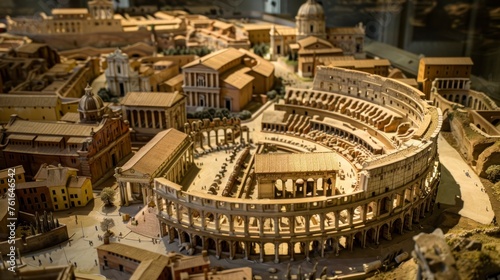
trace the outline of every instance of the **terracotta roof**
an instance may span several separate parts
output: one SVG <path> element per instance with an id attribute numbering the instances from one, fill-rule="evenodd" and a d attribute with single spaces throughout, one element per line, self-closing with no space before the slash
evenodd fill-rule
<path id="1" fill-rule="evenodd" d="M 57 136 L 37 136 L 35 140 L 35 142 L 54 142 L 58 143 L 62 141 L 63 139 L 63 137 Z"/>
<path id="2" fill-rule="evenodd" d="M 230 23 L 226 23 L 218 20 L 214 20 L 216 21 L 213 21 L 213 26 L 217 28 L 225 30 L 226 29 L 233 27 L 233 24 Z"/>
<path id="3" fill-rule="evenodd" d="M 364 59 L 360 60 L 344 60 L 334 61 L 329 64 L 330 67 L 353 67 L 354 69 L 361 68 L 372 68 L 378 66 L 389 66 L 391 65 L 389 60 L 385 59 Z"/>
<path id="4" fill-rule="evenodd" d="M 11 168 L 15 169 L 15 173 L 16 175 L 23 174 L 25 173 L 24 169 L 22 165 L 16 165 L 18 166 L 10 167 Z M 6 178 L 8 176 L 9 172 L 9 168 L 4 169 L 0 170 L 0 178 Z"/>
<path id="5" fill-rule="evenodd" d="M 222 81 L 238 89 L 242 89 L 243 88 L 254 80 L 254 77 L 251 76 L 247 74 L 251 69 L 242 65 L 239 65 L 239 66 L 232 68 L 231 71 L 227 71 L 221 78 Z"/>
<path id="6" fill-rule="evenodd" d="M 130 280 L 142 280 L 159 279 L 161 274 L 162 274 L 163 270 L 168 269 L 169 262 L 169 258 L 165 256 L 157 259 L 153 259 L 142 261 L 136 269 L 133 274 L 130 278 Z"/>
<path id="7" fill-rule="evenodd" d="M 92 131 L 96 132 L 101 129 L 101 125 L 76 124 L 66 123 L 38 122 L 17 119 L 12 123 L 7 124 L 7 130 L 8 134 L 15 133 L 31 135 L 47 135 L 70 136 L 85 136 L 90 137 Z"/>
<path id="8" fill-rule="evenodd" d="M 324 152 L 320 153 L 299 153 L 289 154 L 285 153 L 273 154 L 256 154 L 255 159 L 255 174 L 264 173 L 283 173 L 306 172 L 314 172 L 333 171 L 338 169 L 338 162 L 336 153 L 332 152 Z"/>
<path id="9" fill-rule="evenodd" d="M 205 56 L 200 59 L 195 60 L 187 64 L 182 67 L 184 69 L 199 65 L 200 64 L 215 70 L 218 70 L 230 62 L 240 58 L 244 56 L 243 53 L 233 48 L 228 48 L 217 51 Z"/>
<path id="10" fill-rule="evenodd" d="M 256 61 L 257 63 L 256 65 L 252 67 L 252 70 L 266 77 L 268 77 L 272 75 L 274 71 L 274 65 L 265 59 L 247 50 L 243 49 L 239 49 L 239 51 L 250 57 Z"/>
<path id="11" fill-rule="evenodd" d="M 80 118 L 79 113 L 72 112 L 68 112 L 59 120 L 66 122 L 76 123 L 80 121 Z"/>
<path id="12" fill-rule="evenodd" d="M 175 103 L 184 98 L 184 96 L 178 92 L 130 92 L 122 99 L 121 104 L 126 106 L 153 107 L 172 107 Z"/>
<path id="13" fill-rule="evenodd" d="M 43 181 L 48 187 L 53 186 L 67 186 L 67 181 L 71 173 L 75 174 L 78 170 L 74 168 L 58 166 L 43 164 L 38 171 L 34 177 L 35 181 Z M 72 172 L 69 174 L 67 173 Z"/>
<path id="14" fill-rule="evenodd" d="M 315 44 L 319 43 L 330 47 L 333 48 L 333 45 L 329 42 L 320 38 L 314 36 L 310 36 L 308 37 L 298 41 L 297 43 L 301 45 L 300 46 L 304 48 L 305 47 Z"/>
<path id="15" fill-rule="evenodd" d="M 62 14 L 60 15 L 69 14 L 88 14 L 88 9 L 84 8 L 62 8 L 58 9 L 52 9 L 52 12 L 51 10 L 52 15 L 57 15 Z"/>
<path id="16" fill-rule="evenodd" d="M 55 107 L 59 100 L 59 96 L 55 95 L 28 95 L 6 94 L 0 94 L 0 107 Z"/>
<path id="17" fill-rule="evenodd" d="M 183 74 L 179 74 L 171 78 L 165 82 L 168 85 L 173 86 L 183 82 Z"/>
<path id="18" fill-rule="evenodd" d="M 183 270 L 187 268 L 194 267 L 201 267 L 205 265 L 209 265 L 210 262 L 208 258 L 201 255 L 197 255 L 199 256 L 186 257 L 179 259 L 175 260 L 173 264 L 172 263 L 172 268 L 175 270 Z"/>
<path id="19" fill-rule="evenodd" d="M 14 134 L 10 134 L 8 137 L 9 140 L 16 140 L 31 141 L 37 136 L 33 135 L 26 135 Z"/>
<path id="20" fill-rule="evenodd" d="M 97 250 L 100 250 L 109 252 L 114 253 L 118 255 L 126 257 L 139 261 L 143 261 L 154 260 L 160 258 L 168 258 L 168 257 L 158 253 L 135 247 L 119 243 L 112 243 L 108 244 L 103 244 L 97 247 Z"/>
<path id="21" fill-rule="evenodd" d="M 153 174 L 178 148 L 185 139 L 187 139 L 188 135 L 175 129 L 169 129 L 159 133 L 135 154 L 121 169 L 126 170 L 133 169 L 144 174 Z"/>
<path id="22" fill-rule="evenodd" d="M 270 24 L 257 24 L 251 23 L 253 24 L 244 24 L 242 25 L 243 29 L 248 30 L 246 31 L 261 30 L 270 30 L 272 25 Z"/>
<path id="23" fill-rule="evenodd" d="M 313 55 L 315 54 L 322 55 L 326 54 L 339 55 L 339 57 L 342 53 L 343 52 L 342 49 L 338 48 L 332 48 L 312 49 L 305 49 L 301 48 L 298 52 L 299 55 Z"/>
<path id="24" fill-rule="evenodd" d="M 473 62 L 470 57 L 425 57 L 420 59 L 427 65 L 473 65 Z"/>

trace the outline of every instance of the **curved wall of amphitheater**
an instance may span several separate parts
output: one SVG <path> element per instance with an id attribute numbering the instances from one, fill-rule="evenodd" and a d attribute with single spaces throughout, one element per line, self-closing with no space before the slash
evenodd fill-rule
<path id="1" fill-rule="evenodd" d="M 262 121 L 262 131 L 271 137 L 292 136 L 306 143 L 315 142 L 350 159 L 357 173 L 357 184 L 351 193 L 297 198 L 243 199 L 183 191 L 182 187 L 162 178 L 155 179 L 158 213 L 162 235 L 168 235 L 170 240 L 189 244 L 199 250 L 206 249 L 220 257 L 281 261 L 343 253 L 366 246 L 370 243 L 378 244 L 382 239 L 391 240 L 394 234 L 400 234 L 409 229 L 431 210 L 436 195 L 440 177 L 437 153 L 437 138 L 441 125 L 441 111 L 427 104 L 420 91 L 393 80 L 356 71 L 333 68 L 319 67 L 312 89 L 287 88 L 285 99 L 275 105 L 274 110 L 285 116 L 282 122 Z"/>

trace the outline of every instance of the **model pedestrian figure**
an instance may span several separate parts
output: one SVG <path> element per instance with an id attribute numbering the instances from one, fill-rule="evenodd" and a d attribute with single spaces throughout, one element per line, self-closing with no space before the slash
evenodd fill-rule
<path id="1" fill-rule="evenodd" d="M 77 267 L 77 263 L 75 262 L 74 261 L 74 266 Z"/>
<path id="2" fill-rule="evenodd" d="M 96 224 L 95 229 L 97 232 L 98 230 L 98 228 Z"/>
<path id="3" fill-rule="evenodd" d="M 97 260 L 95 260 L 95 264 L 97 267 L 98 263 Z"/>
<path id="4" fill-rule="evenodd" d="M 51 263 L 53 263 L 53 261 L 51 257 L 49 257 L 50 264 Z"/>
<path id="5" fill-rule="evenodd" d="M 42 264 L 41 260 L 39 258 L 38 263 L 39 261 L 39 266 L 43 265 Z"/>
<path id="6" fill-rule="evenodd" d="M 34 254 L 32 257 L 33 260 L 36 260 Z"/>

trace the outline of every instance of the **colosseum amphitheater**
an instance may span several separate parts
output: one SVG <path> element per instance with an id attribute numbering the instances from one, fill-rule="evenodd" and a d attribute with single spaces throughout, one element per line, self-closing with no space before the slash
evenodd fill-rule
<path id="1" fill-rule="evenodd" d="M 436 196 L 440 177 L 437 149 L 437 140 L 442 120 L 441 111 L 425 101 L 421 91 L 394 80 L 361 72 L 336 68 L 318 67 L 312 89 L 287 88 L 285 97 L 262 114 L 261 131 L 252 132 L 254 141 L 248 138 L 249 130 L 237 123 L 230 132 L 208 123 L 189 124 L 185 131 L 195 142 L 195 157 L 202 159 L 207 152 L 215 156 L 201 170 L 197 176 L 214 178 L 209 185 L 192 184 L 186 187 L 163 178 L 155 178 L 154 189 L 161 234 L 197 250 L 206 250 L 220 258 L 242 258 L 263 261 L 280 261 L 321 256 L 335 255 L 372 244 L 378 244 L 381 239 L 391 240 L 393 235 L 409 230 L 431 209 Z M 237 143 L 238 133 L 242 134 Z"/>

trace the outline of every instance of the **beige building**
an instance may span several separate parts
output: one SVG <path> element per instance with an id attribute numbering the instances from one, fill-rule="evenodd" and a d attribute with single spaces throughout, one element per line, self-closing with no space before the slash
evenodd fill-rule
<path id="1" fill-rule="evenodd" d="M 303 77 L 314 77 L 315 71 L 316 66 L 323 61 L 329 59 L 333 59 L 336 57 L 342 56 L 342 50 L 338 48 L 333 47 L 331 43 L 325 40 L 321 39 L 317 37 L 310 36 L 300 40 L 295 44 L 291 44 L 290 47 L 293 57 L 297 59 L 298 63 L 298 74 Z"/>
<path id="2" fill-rule="evenodd" d="M 10 119 L 12 115 L 16 115 L 23 119 L 35 121 L 59 121 L 67 112 L 72 112 L 76 113 L 76 107 L 79 100 L 63 101 L 60 96 L 54 95 L 30 95 L 8 94 L 0 94 L 0 123 L 7 123 Z"/>
<path id="3" fill-rule="evenodd" d="M 143 147 L 129 160 L 121 167 L 115 169 L 115 175 L 120 191 L 120 199 L 121 205 L 127 205 L 130 203 L 142 203 L 145 205 L 153 201 L 153 179 L 159 177 L 163 177 L 167 178 L 178 185 L 193 163 L 193 144 L 188 135 L 175 129 L 169 129 L 159 133 Z"/>
<path id="4" fill-rule="evenodd" d="M 25 180 L 24 173 L 25 173 L 24 169 L 22 165 L 17 165 L 19 166 L 15 166 L 8 168 L 0 170 L 0 195 L 7 195 L 9 187 L 9 179 L 11 179 L 11 183 L 12 183 L 12 179 L 14 179 L 16 184 L 25 182 Z"/>
<path id="5" fill-rule="evenodd" d="M 425 93 L 426 99 L 430 99 L 432 84 L 436 78 L 445 79 L 441 86 L 452 89 L 465 89 L 469 87 L 471 72 L 473 63 L 471 59 L 467 57 L 451 57 L 447 58 L 435 57 L 423 57 L 419 63 L 419 69 L 417 78 L 417 82 L 422 83 L 423 87 L 422 91 Z"/>
<path id="6" fill-rule="evenodd" d="M 77 176 L 78 170 L 73 168 L 43 164 L 34 177 L 35 181 L 22 183 L 18 185 L 18 189 L 17 193 L 24 211 L 32 212 L 41 210 L 54 211 L 66 210 L 72 207 L 81 207 L 86 206 L 89 201 L 93 199 L 92 186 L 90 178 L 83 176 Z"/>
<path id="7" fill-rule="evenodd" d="M 93 183 L 104 176 L 116 166 L 118 162 L 130 154 L 131 150 L 130 137 L 130 127 L 121 117 L 121 116 L 104 105 L 101 98 L 92 93 L 92 89 L 88 87 L 85 91 L 85 95 L 80 99 L 78 108 L 79 116 L 79 122 L 75 123 L 30 121 L 21 119 L 13 115 L 6 126 L 0 131 L 2 139 L 6 139 L 5 145 L 0 146 L 0 167 L 23 165 L 26 171 L 27 176 L 33 176 L 43 163 L 59 163 L 65 166 L 78 169 L 78 175 L 91 177 Z"/>
<path id="8" fill-rule="evenodd" d="M 123 53 L 120 49 L 116 49 L 113 53 L 109 54 L 106 58 L 106 62 L 104 66 L 106 79 L 111 95 L 116 96 L 124 96 L 130 92 L 150 92 L 167 91 L 180 88 L 182 81 L 179 77 L 180 73 L 179 71 L 180 67 L 194 60 L 194 56 L 187 55 L 183 56 L 151 57 L 145 57 L 141 59 L 130 58 L 127 54 Z"/>
<path id="9" fill-rule="evenodd" d="M 184 92 L 187 96 L 187 102 L 188 110 L 198 107 L 225 108 L 229 110 L 238 112 L 244 108 L 252 98 L 252 94 L 263 94 L 270 90 L 274 84 L 274 66 L 268 61 L 245 50 L 229 48 L 212 53 L 198 60 L 193 61 L 183 67 L 184 83 L 183 88 Z"/>
<path id="10" fill-rule="evenodd" d="M 301 40 L 311 36 L 328 41 L 336 48 L 341 49 L 344 55 L 354 56 L 356 58 L 364 58 L 365 54 L 363 49 L 365 32 L 364 27 L 360 24 L 354 27 L 350 27 L 330 28 L 326 27 L 324 10 L 321 4 L 313 0 L 307 0 L 299 9 L 296 16 L 296 28 L 279 29 L 273 26 L 270 31 L 270 49 L 271 59 L 274 60 L 279 56 L 286 56 L 290 54 L 292 50 L 288 45 L 296 43 Z"/>
<path id="11" fill-rule="evenodd" d="M 350 69 L 365 72 L 371 74 L 379 75 L 386 78 L 389 74 L 389 68 L 391 65 L 389 60 L 385 59 L 360 59 L 356 60 L 352 59 L 353 60 L 339 60 L 330 62 L 328 66 L 333 67 L 337 67 L 346 69 Z"/>
<path id="12" fill-rule="evenodd" d="M 149 140 L 162 130 L 173 128 L 182 131 L 186 122 L 186 104 L 184 95 L 178 92 L 129 92 L 121 101 L 122 109 L 122 113 L 124 117 L 129 123 L 133 131 L 131 133 L 132 138 L 137 141 Z"/>

